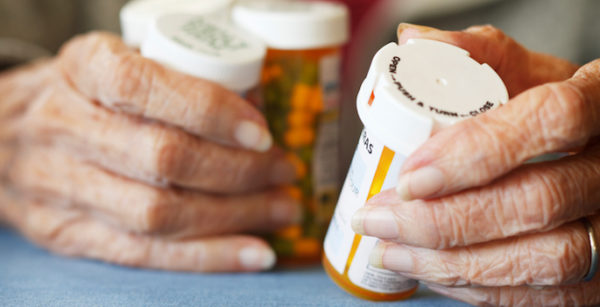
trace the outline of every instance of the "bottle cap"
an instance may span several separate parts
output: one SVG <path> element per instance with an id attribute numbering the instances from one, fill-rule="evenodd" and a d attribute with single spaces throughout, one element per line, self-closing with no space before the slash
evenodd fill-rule
<path id="1" fill-rule="evenodd" d="M 148 28 L 155 19 L 162 14 L 167 13 L 215 14 L 221 12 L 225 13 L 234 0 L 135 0 L 129 2 L 123 6 L 120 12 L 121 29 L 125 43 L 132 47 L 139 47 L 147 34 Z"/>
<path id="2" fill-rule="evenodd" d="M 147 37 L 142 44 L 141 51 L 142 55 L 157 61 L 176 70 L 201 78 L 216 82 L 231 90 L 239 93 L 251 88 L 258 84 L 263 61 L 266 53 L 266 48 L 262 42 L 213 16 L 205 16 L 186 14 L 167 14 L 158 18 L 150 28 Z"/>
<path id="3" fill-rule="evenodd" d="M 468 52 L 455 46 L 441 42 L 422 39 L 410 39 L 406 44 L 400 45 L 390 43 L 378 51 L 372 62 L 367 76 L 362 85 L 357 98 L 357 109 L 363 124 L 387 146 L 396 151 L 409 154 L 428 139 L 433 132 L 462 120 L 496 108 L 508 101 L 508 94 L 503 82 L 493 69 L 486 64 L 481 64 L 470 58 Z"/>
<path id="4" fill-rule="evenodd" d="M 309 1 L 305 2 L 295 1 L 251 0 L 253 1 L 243 1 L 235 5 L 232 12 L 233 21 L 242 28 L 261 38 L 269 47 L 288 50 L 320 48 L 343 45 L 349 38 L 349 29 L 348 10 L 344 5 L 334 3 Z"/>

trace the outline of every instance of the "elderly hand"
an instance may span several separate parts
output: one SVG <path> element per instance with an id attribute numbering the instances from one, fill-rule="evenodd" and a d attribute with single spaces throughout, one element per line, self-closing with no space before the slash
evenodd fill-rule
<path id="1" fill-rule="evenodd" d="M 275 262 L 274 253 L 262 239 L 238 233 L 268 231 L 297 222 L 302 214 L 299 205 L 280 185 L 295 180 L 294 168 L 286 162 L 281 152 L 271 148 L 271 139 L 264 119 L 256 109 L 236 95 L 215 84 L 172 71 L 144 58 L 124 45 L 118 37 L 103 33 L 93 33 L 75 38 L 64 46 L 57 58 L 0 75 L 0 164 L 3 182 L 0 198 L 0 216 L 32 240 L 56 253 L 97 259 L 125 265 L 174 270 L 205 271 L 252 271 L 270 268 Z"/>
<path id="2" fill-rule="evenodd" d="M 581 281 L 590 268 L 590 244 L 586 227 L 579 219 L 587 216 L 599 237 L 600 224 L 600 145 L 596 140 L 600 133 L 600 59 L 579 68 L 555 57 L 529 51 L 495 28 L 488 26 L 473 27 L 461 32 L 450 32 L 403 24 L 399 29 L 400 44 L 411 38 L 428 38 L 451 43 L 470 51 L 472 57 L 493 67 L 505 82 L 512 99 L 502 108 L 462 122 L 436 134 L 406 160 L 396 190 L 385 191 L 373 198 L 353 218 L 353 228 L 359 233 L 384 239 L 373 251 L 371 261 L 373 265 L 396 271 L 408 277 L 424 281 L 433 291 L 474 304 L 537 306 L 600 304 L 600 273 L 590 282 Z M 556 161 L 524 165 L 530 158 L 564 150 L 577 151 L 571 155 Z"/>

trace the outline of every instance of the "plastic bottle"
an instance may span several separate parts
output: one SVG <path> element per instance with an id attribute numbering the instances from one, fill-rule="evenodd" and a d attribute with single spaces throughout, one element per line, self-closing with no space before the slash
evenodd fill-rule
<path id="1" fill-rule="evenodd" d="M 465 50 L 448 44 L 430 40 L 414 39 L 401 46 L 391 43 L 378 51 L 373 60 L 368 74 L 362 85 L 357 98 L 358 113 L 365 127 L 362 133 L 325 240 L 323 262 L 326 272 L 342 288 L 353 295 L 370 300 L 397 300 L 406 298 L 416 291 L 418 283 L 393 272 L 373 267 L 368 264 L 369 255 L 377 242 L 376 238 L 356 235 L 351 228 L 351 216 L 370 198 L 381 191 L 395 188 L 400 169 L 405 159 L 438 130 L 462 120 L 498 107 L 508 100 L 508 94 L 502 81 L 489 65 L 476 63 Z"/>
<path id="2" fill-rule="evenodd" d="M 260 79 L 263 62 L 267 49 L 261 41 L 214 16 L 206 16 L 190 14 L 175 13 L 162 15 L 155 20 L 150 27 L 141 47 L 141 54 L 176 70 L 201 78 L 219 83 L 228 89 L 244 95 L 258 86 Z"/>
<path id="3" fill-rule="evenodd" d="M 305 207 L 302 225 L 283 229 L 269 239 L 278 254 L 279 264 L 288 265 L 317 263 L 320 259 L 324 234 L 332 214 L 339 190 L 338 155 L 338 135 L 340 92 L 340 72 L 342 45 L 347 41 L 349 29 L 348 11 L 344 5 L 330 3 L 307 1 L 258 1 L 241 1 L 232 8 L 232 19 L 235 24 L 263 40 L 268 48 L 262 75 L 261 88 L 263 95 L 263 109 L 277 145 L 285 149 L 289 160 L 296 165 L 300 178 L 290 192 L 302 201 Z"/>
<path id="4" fill-rule="evenodd" d="M 128 45 L 135 48 L 139 48 L 146 36 L 149 28 L 156 18 L 163 14 L 174 13 L 203 14 L 212 14 L 226 16 L 228 10 L 234 0 L 133 0 L 124 5 L 120 11 L 120 18 L 122 34 L 124 42 Z"/>

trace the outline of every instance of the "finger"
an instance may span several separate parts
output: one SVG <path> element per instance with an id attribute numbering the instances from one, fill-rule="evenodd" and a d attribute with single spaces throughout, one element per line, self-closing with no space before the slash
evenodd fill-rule
<path id="1" fill-rule="evenodd" d="M 516 95 L 529 88 L 549 82 L 561 81 L 571 77 L 576 70 L 577 66 L 565 60 L 553 56 L 535 52 L 528 50 L 498 29 L 488 25 L 484 26 L 474 26 L 462 31 L 444 31 L 433 28 L 403 23 L 398 26 L 398 39 L 401 44 L 412 38 L 420 38 L 437 40 L 452 44 L 467 50 L 476 61 L 490 65 L 500 76 L 507 86 L 510 97 Z"/>
<path id="2" fill-rule="evenodd" d="M 23 207 L 25 211 L 21 223 L 17 224 L 19 230 L 36 243 L 54 252 L 69 256 L 90 258 L 127 266 L 182 271 L 211 272 L 256 271 L 271 268 L 275 261 L 275 255 L 265 242 L 257 238 L 246 236 L 227 236 L 179 241 L 165 240 L 149 236 L 142 236 L 118 231 L 92 218 L 80 211 L 60 209 L 44 206 L 39 203 L 22 200 L 12 200 L 13 205 Z"/>
<path id="3" fill-rule="evenodd" d="M 403 201 L 398 194 L 391 190 L 382 193 L 369 200 L 368 205 L 357 211 L 352 220 L 353 229 L 359 233 L 405 244 L 429 248 L 444 248 L 469 245 L 526 233 L 550 230 L 570 221 L 595 213 L 600 207 L 600 145 L 576 155 L 550 162 L 531 164 L 516 170 L 487 186 L 468 190 L 446 197 L 424 201 Z"/>
<path id="4" fill-rule="evenodd" d="M 471 187 L 485 185 L 534 157 L 544 154 L 584 145 L 594 136 L 600 135 L 600 79 L 592 76 L 600 76 L 600 59 L 582 67 L 573 78 L 561 83 L 546 84 L 525 92 L 513 99 L 504 107 L 457 124 L 434 135 L 405 161 L 397 188 L 398 192 L 406 199 L 429 198 L 450 194 Z"/>
<path id="5" fill-rule="evenodd" d="M 434 250 L 393 243 L 379 243 L 371 254 L 371 265 L 398 272 L 409 278 L 447 286 L 468 286 L 472 285 L 492 287 L 505 286 L 551 286 L 576 283 L 582 280 L 590 266 L 590 244 L 587 231 L 582 223 L 577 221 L 548 232 L 528 235 L 464 247 L 444 250 Z"/>
<path id="6" fill-rule="evenodd" d="M 228 91 L 216 84 L 167 69 L 157 63 L 147 59 L 130 49 L 116 36 L 110 34 L 96 32 L 86 35 L 80 36 L 67 43 L 60 53 L 59 59 L 62 70 L 65 75 L 76 88 L 87 96 L 113 109 L 154 119 L 180 127 L 193 134 L 223 143 L 260 151 L 268 150 L 271 146 L 272 140 L 265 121 L 260 112 L 234 93 Z"/>
<path id="7" fill-rule="evenodd" d="M 25 120 L 27 137 L 32 142 L 50 143 L 66 149 L 84 159 L 91 161 L 119 174 L 157 184 L 172 183 L 177 185 L 221 193 L 240 192 L 255 190 L 267 186 L 290 182 L 295 178 L 295 170 L 285 159 L 284 155 L 275 148 L 266 153 L 261 153 L 222 146 L 190 135 L 178 129 L 153 122 L 141 121 L 130 116 L 112 112 L 89 102 L 80 95 L 64 86 L 58 84 L 43 94 L 29 111 Z"/>
<path id="8" fill-rule="evenodd" d="M 23 115 L 33 100 L 40 94 L 40 90 L 49 84 L 58 74 L 56 71 L 56 64 L 54 60 L 43 59 L 22 67 L 0 74 L 0 93 L 2 93 L 0 108 L 0 142 L 5 143 L 14 143 L 20 130 L 19 124 Z"/>
<path id="9" fill-rule="evenodd" d="M 9 119 L 23 113 L 28 103 L 32 101 L 39 93 L 38 89 L 42 88 L 51 82 L 51 78 L 56 78 L 58 74 L 56 71 L 57 66 L 54 60 L 43 59 L 32 63 L 0 74 L 0 93 L 2 93 L 2 102 L 0 105 L 0 119 L 4 120 Z"/>
<path id="10" fill-rule="evenodd" d="M 173 237 L 188 237 L 214 235 L 252 231 L 266 231 L 273 230 L 298 222 L 301 217 L 301 209 L 299 203 L 283 190 L 274 190 L 253 194 L 228 197 L 202 194 L 197 192 L 154 187 L 109 173 L 91 164 L 74 159 L 60 151 L 46 148 L 32 148 L 27 151 L 20 153 L 11 170 L 11 181 L 23 194 L 39 196 L 56 204 L 83 208 L 107 220 L 117 227 L 127 231 Z"/>
<path id="11" fill-rule="evenodd" d="M 600 293 L 598 289 L 600 286 L 600 279 L 596 279 L 588 283 L 581 283 L 576 285 L 555 287 L 534 288 L 525 286 L 515 287 L 500 287 L 496 288 L 474 287 L 448 287 L 432 284 L 426 285 L 429 289 L 442 295 L 474 305 L 479 306 L 522 306 L 526 307 L 533 306 L 598 306 L 600 303 Z"/>

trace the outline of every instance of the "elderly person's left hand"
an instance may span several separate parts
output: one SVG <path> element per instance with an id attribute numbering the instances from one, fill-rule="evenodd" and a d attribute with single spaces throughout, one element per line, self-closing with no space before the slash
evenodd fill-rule
<path id="1" fill-rule="evenodd" d="M 563 60 L 529 51 L 491 26 L 473 27 L 461 32 L 449 32 L 409 25 L 400 25 L 399 43 L 415 37 L 440 40 L 457 45 L 469 51 L 474 59 L 490 64 L 505 82 L 512 99 L 502 108 L 465 121 L 442 131 L 433 136 L 405 162 L 397 189 L 386 191 L 374 197 L 353 217 L 353 227 L 358 233 L 383 239 L 371 255 L 371 264 L 399 272 L 404 275 L 425 282 L 433 291 L 474 304 L 538 306 L 561 305 L 600 305 L 600 274 L 588 282 L 582 281 L 591 268 L 591 244 L 585 224 L 579 220 L 586 216 L 598 233 L 600 226 L 600 147 L 596 140 L 600 133 L 600 59 L 579 68 Z M 523 163 L 539 155 L 560 151 L 578 152 L 556 161 L 531 164 Z"/>

